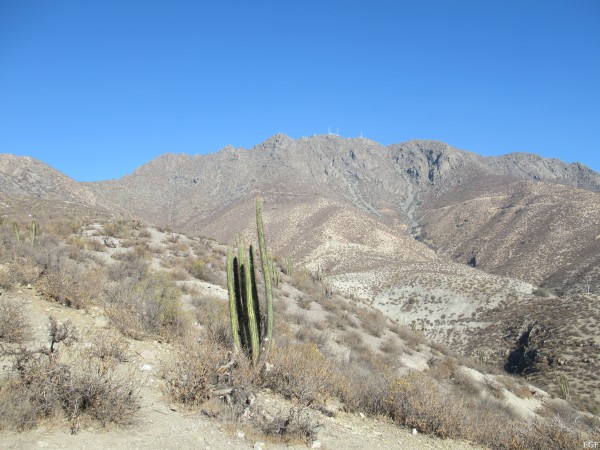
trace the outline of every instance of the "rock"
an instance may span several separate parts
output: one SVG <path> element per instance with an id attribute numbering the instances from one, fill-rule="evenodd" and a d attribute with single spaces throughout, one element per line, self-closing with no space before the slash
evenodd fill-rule
<path id="1" fill-rule="evenodd" d="M 316 449 L 321 448 L 322 445 L 320 441 L 318 440 L 314 440 L 312 443 L 311 448 Z"/>
<path id="2" fill-rule="evenodd" d="M 107 328 L 109 324 L 109 320 L 106 317 L 102 316 L 98 316 L 100 317 L 96 317 L 94 321 L 94 325 L 99 328 Z"/>
<path id="3" fill-rule="evenodd" d="M 145 349 L 139 352 L 140 356 L 146 361 L 148 361 L 152 362 L 156 360 L 156 354 L 150 350 Z"/>

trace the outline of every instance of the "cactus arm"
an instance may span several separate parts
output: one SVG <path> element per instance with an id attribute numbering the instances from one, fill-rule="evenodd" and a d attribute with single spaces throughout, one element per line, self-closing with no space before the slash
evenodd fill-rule
<path id="1" fill-rule="evenodd" d="M 270 348 L 272 344 L 273 326 L 273 307 L 272 286 L 269 266 L 269 262 L 265 239 L 264 228 L 262 217 L 262 202 L 260 198 L 256 198 L 256 214 L 257 230 L 261 260 L 264 278 L 266 307 L 266 330 L 267 348 Z"/>
<path id="2" fill-rule="evenodd" d="M 246 294 L 246 311 L 250 334 L 251 354 L 253 365 L 257 362 L 260 350 L 258 330 L 258 319 L 255 314 L 254 302 L 258 300 L 253 298 L 252 291 L 252 284 L 251 277 L 252 279 L 249 260 L 246 260 L 244 266 Z"/>
<path id="3" fill-rule="evenodd" d="M 261 322 L 260 305 L 257 289 L 254 258 L 254 250 L 252 245 L 250 245 L 249 250 L 249 262 L 251 278 L 251 283 L 254 313 L 258 326 L 258 338 L 260 343 L 262 336 L 260 322 Z"/>
<path id="4" fill-rule="evenodd" d="M 227 282 L 229 298 L 229 306 L 230 310 L 231 326 L 235 352 L 239 352 L 241 348 L 241 343 L 239 333 L 238 313 L 236 303 L 236 292 L 234 288 L 234 273 L 232 252 L 230 248 L 228 248 L 227 255 Z"/>

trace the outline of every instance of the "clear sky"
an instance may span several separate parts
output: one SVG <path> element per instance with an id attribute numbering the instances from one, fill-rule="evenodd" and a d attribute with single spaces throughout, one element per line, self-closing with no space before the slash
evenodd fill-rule
<path id="1" fill-rule="evenodd" d="M 282 0 L 275 1 L 127 0 L 0 0 L 0 152 L 37 157 L 79 181 L 118 178 L 164 152 L 209 153 L 228 145 L 251 148 L 279 131 L 296 138 L 335 131 L 345 137 L 363 136 L 387 145 L 413 139 L 434 139 L 487 156 L 521 151 L 580 162 L 600 171 L 600 0 L 410 0 L 374 1 Z"/>

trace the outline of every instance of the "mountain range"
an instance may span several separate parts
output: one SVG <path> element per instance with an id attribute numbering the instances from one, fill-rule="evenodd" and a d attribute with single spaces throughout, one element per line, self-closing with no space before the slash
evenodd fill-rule
<path id="1" fill-rule="evenodd" d="M 3 155 L 0 159 L 0 189 L 6 194 L 55 198 L 126 213 L 175 230 L 207 235 L 223 242 L 233 242 L 238 235 L 251 235 L 254 196 L 263 196 L 273 251 L 313 268 L 322 267 L 331 276 L 355 272 L 379 272 L 404 263 L 433 261 L 469 264 L 490 273 L 513 277 L 560 293 L 599 288 L 600 268 L 600 175 L 580 163 L 568 164 L 558 160 L 518 153 L 497 157 L 484 157 L 433 141 L 411 141 L 386 147 L 364 138 L 348 139 L 333 135 L 316 136 L 295 140 L 280 133 L 249 150 L 229 147 L 210 155 L 164 154 L 120 179 L 81 184 L 31 158 Z"/>

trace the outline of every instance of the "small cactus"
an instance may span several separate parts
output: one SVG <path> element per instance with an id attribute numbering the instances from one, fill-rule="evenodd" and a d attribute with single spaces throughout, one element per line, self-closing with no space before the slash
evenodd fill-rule
<path id="1" fill-rule="evenodd" d="M 30 234 L 30 238 L 31 246 L 34 246 L 36 241 L 36 237 L 38 232 L 37 226 L 36 219 L 35 215 L 34 215 L 29 228 Z"/>
<path id="2" fill-rule="evenodd" d="M 565 375 L 561 375 L 557 376 L 556 381 L 558 385 L 561 392 L 561 395 L 564 400 L 569 400 L 570 398 L 569 386 L 568 379 Z"/>
<path id="3" fill-rule="evenodd" d="M 19 229 L 17 222 L 13 222 L 13 228 L 17 241 L 17 242 L 20 246 L 22 242 L 21 239 Z"/>

